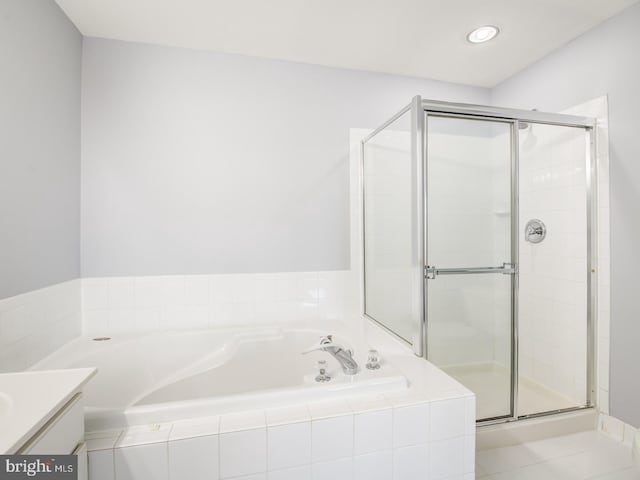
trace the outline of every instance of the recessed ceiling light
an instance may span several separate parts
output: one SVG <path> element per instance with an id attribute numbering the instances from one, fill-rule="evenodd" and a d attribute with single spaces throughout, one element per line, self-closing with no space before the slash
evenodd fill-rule
<path id="1" fill-rule="evenodd" d="M 491 25 L 487 25 L 476 28 L 467 35 L 467 40 L 471 43 L 483 43 L 488 41 L 494 38 L 499 34 L 500 30 L 495 26 Z"/>

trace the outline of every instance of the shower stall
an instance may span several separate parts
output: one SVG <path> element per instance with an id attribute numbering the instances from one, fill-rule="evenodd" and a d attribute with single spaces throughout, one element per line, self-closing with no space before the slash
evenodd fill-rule
<path id="1" fill-rule="evenodd" d="M 567 115 L 430 101 L 415 97 L 412 102 L 362 141 L 363 260 L 364 266 L 364 314 L 413 347 L 415 355 L 423 356 L 473 391 L 477 397 L 477 420 L 482 423 L 493 423 L 590 407 L 595 400 L 594 354 L 596 234 L 594 119 Z"/>

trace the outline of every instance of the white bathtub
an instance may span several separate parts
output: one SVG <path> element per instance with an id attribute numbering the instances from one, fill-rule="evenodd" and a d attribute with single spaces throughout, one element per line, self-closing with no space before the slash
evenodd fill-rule
<path id="1" fill-rule="evenodd" d="M 399 390 L 407 388 L 407 379 L 389 364 L 383 364 L 381 369 L 373 371 L 365 369 L 367 346 L 346 342 L 355 349 L 360 372 L 353 376 L 344 375 L 336 361 L 323 351 L 304 355 L 300 353 L 318 342 L 320 337 L 334 331 L 307 329 L 253 328 L 247 329 L 158 332 L 146 334 L 115 335 L 110 340 L 96 341 L 91 338 L 76 339 L 34 366 L 33 370 L 86 367 L 98 367 L 98 374 L 85 388 L 86 420 L 87 431 L 103 430 L 131 425 L 158 423 L 250 409 L 258 409 L 338 396 Z M 316 383 L 316 362 L 326 358 L 332 380 L 327 383 Z"/>

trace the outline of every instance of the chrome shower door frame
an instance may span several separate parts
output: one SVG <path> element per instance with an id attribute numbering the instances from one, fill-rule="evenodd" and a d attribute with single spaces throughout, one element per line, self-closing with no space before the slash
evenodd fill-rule
<path id="1" fill-rule="evenodd" d="M 511 322 L 512 329 L 511 356 L 511 415 L 497 418 L 487 419 L 478 423 L 484 425 L 514 421 L 520 419 L 547 415 L 593 407 L 595 402 L 595 317 L 597 310 L 596 278 L 597 252 L 597 195 L 595 130 L 596 122 L 593 118 L 541 112 L 423 100 L 422 104 L 425 116 L 424 145 L 422 156 L 423 170 L 427 172 L 427 152 L 426 145 L 428 116 L 432 115 L 506 121 L 511 123 L 512 134 L 511 141 L 511 241 L 512 263 L 517 269 L 512 277 Z M 587 252 L 587 381 L 586 404 L 581 406 L 539 413 L 518 417 L 518 404 L 519 396 L 518 387 L 519 369 L 518 360 L 519 356 L 518 347 L 519 334 L 518 313 L 519 289 L 518 259 L 519 191 L 519 128 L 521 122 L 580 128 L 584 128 L 587 141 L 586 152 Z M 428 359 L 427 340 L 429 322 L 428 311 L 425 305 L 424 329 L 425 333 L 424 357 Z M 427 200 L 425 199 L 423 220 L 425 227 L 424 231 L 425 247 L 424 253 L 427 264 Z M 427 279 L 425 274 L 424 287 L 424 301 L 427 306 Z M 423 191 L 426 191 L 426 176 Z"/>
<path id="2" fill-rule="evenodd" d="M 430 117 L 462 119 L 504 123 L 510 125 L 510 230 L 509 234 L 510 251 L 509 268 L 505 263 L 502 268 L 497 267 L 458 269 L 447 269 L 442 273 L 464 275 L 487 274 L 510 274 L 510 324 L 511 328 L 510 363 L 510 410 L 509 414 L 484 419 L 478 424 L 489 424 L 500 423 L 517 419 L 518 379 L 518 260 L 518 170 L 519 120 L 496 115 L 486 115 L 486 112 L 479 112 L 474 105 L 474 114 L 461 113 L 459 106 L 454 106 L 448 111 L 442 107 L 446 104 L 437 103 L 438 108 L 434 110 L 431 102 L 423 102 L 424 118 L 424 148 L 422 161 L 425 174 L 424 178 L 423 189 L 425 201 L 423 209 L 425 274 L 423 282 L 424 300 L 425 305 L 424 328 L 425 334 L 424 343 L 425 359 L 429 356 L 428 345 L 429 326 L 428 303 L 428 280 L 435 278 L 428 275 L 433 268 L 429 263 L 428 244 L 428 204 L 427 179 L 429 158 L 428 157 L 428 123 Z"/>
<path id="3" fill-rule="evenodd" d="M 424 100 L 417 95 L 412 102 L 384 124 L 362 140 L 361 173 L 364 168 L 364 147 L 366 142 L 389 125 L 401 115 L 411 109 L 412 121 L 411 141 L 413 158 L 417 167 L 416 186 L 421 192 L 422 200 L 417 209 L 418 218 L 417 240 L 423 247 L 421 254 L 424 265 L 422 296 L 422 316 L 415 327 L 416 337 L 421 340 L 412 345 L 415 355 L 428 358 L 427 337 L 429 333 L 427 276 L 429 272 L 427 250 L 428 228 L 428 203 L 427 180 L 428 170 L 427 137 L 429 116 L 452 117 L 510 123 L 511 128 L 511 264 L 514 269 L 511 279 L 511 411 L 509 415 L 484 420 L 478 425 L 487 425 L 595 407 L 596 380 L 595 359 L 596 353 L 597 273 L 597 169 L 595 119 L 588 117 L 477 105 Z M 587 388 L 585 405 L 565 409 L 542 412 L 518 417 L 518 378 L 519 373 L 518 356 L 518 318 L 519 282 L 518 264 L 519 256 L 518 246 L 519 242 L 518 228 L 519 220 L 519 128 L 521 123 L 529 123 L 581 128 L 585 130 L 586 148 L 587 255 Z M 406 343 L 403 339 L 364 311 L 364 315 L 377 323 Z M 365 221 L 363 214 L 361 227 L 364 235 Z M 364 209 L 364 183 L 361 188 Z M 364 242 L 362 260 L 364 265 Z M 365 283 L 363 293 L 367 295 Z"/>

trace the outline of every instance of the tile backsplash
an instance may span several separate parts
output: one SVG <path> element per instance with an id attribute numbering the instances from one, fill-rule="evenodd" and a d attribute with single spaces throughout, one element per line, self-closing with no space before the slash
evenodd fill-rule
<path id="1" fill-rule="evenodd" d="M 88 278 L 82 279 L 82 307 L 83 331 L 87 334 L 144 331 L 159 329 L 204 328 L 237 325 L 272 324 L 284 322 L 333 319 L 342 317 L 357 310 L 357 277 L 350 271 L 325 271 L 260 274 L 188 275 Z"/>
<path id="2" fill-rule="evenodd" d="M 169 329 L 212 328 L 227 326 L 285 323 L 300 321 L 340 319 L 357 311 L 357 280 L 353 273 L 346 271 L 325 271 L 292 273 L 123 277 L 93 278 L 78 279 L 0 300 L 0 373 L 24 370 L 82 333 L 92 335 Z"/>
<path id="3" fill-rule="evenodd" d="M 80 304 L 80 280 L 73 280 L 0 300 L 0 373 L 24 370 L 81 333 Z"/>

